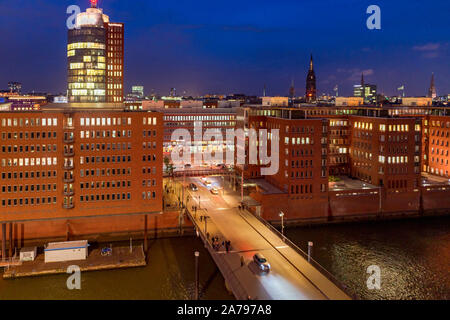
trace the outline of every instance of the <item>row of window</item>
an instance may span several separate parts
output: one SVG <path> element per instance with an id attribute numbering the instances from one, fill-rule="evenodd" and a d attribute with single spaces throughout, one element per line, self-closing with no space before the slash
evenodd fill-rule
<path id="1" fill-rule="evenodd" d="M 53 166 L 57 165 L 57 159 L 56 157 L 50 158 L 52 157 L 44 157 L 40 158 L 13 158 L 4 159 L 6 158 L 1 159 L 1 166 L 3 167 L 20 166 Z"/>
<path id="2" fill-rule="evenodd" d="M 47 145 L 43 144 L 41 145 L 24 145 L 26 146 L 20 145 L 9 145 L 7 146 L 3 145 L 1 149 L 3 154 L 4 153 L 15 153 L 20 152 L 18 153 L 29 152 L 56 152 L 57 150 L 57 145 L 55 144 L 52 145 L 50 144 Z"/>
<path id="3" fill-rule="evenodd" d="M 311 184 L 307 185 L 291 185 L 291 194 L 304 194 L 313 193 L 313 185 Z"/>
<path id="4" fill-rule="evenodd" d="M 388 180 L 388 184 L 387 184 L 389 189 L 399 189 L 406 188 L 408 187 L 408 183 L 407 180 Z"/>
<path id="5" fill-rule="evenodd" d="M 432 159 L 432 163 L 434 163 L 444 165 L 444 162 L 446 166 L 447 165 L 449 164 L 449 160 L 448 159 L 436 158 L 436 160 L 433 156 Z"/>
<path id="6" fill-rule="evenodd" d="M 232 115 L 195 115 L 197 116 L 189 115 L 168 115 L 164 116 L 164 122 L 170 121 L 174 121 L 178 122 L 183 121 L 213 121 L 230 120 L 234 120 L 236 116 Z"/>
<path id="7" fill-rule="evenodd" d="M 26 139 L 43 139 L 56 138 L 58 133 L 54 132 L 30 132 L 26 131 L 24 132 L 2 132 L 2 139 L 5 140 L 10 140 L 15 139 L 13 140 L 21 139 L 19 140 Z"/>
<path id="8" fill-rule="evenodd" d="M 143 167 L 142 169 L 142 173 L 145 174 L 156 174 L 156 167 L 151 167 L 153 168 L 147 167 Z"/>
<path id="9" fill-rule="evenodd" d="M 394 157 L 388 156 L 390 157 L 381 156 L 380 154 L 379 158 L 379 162 L 381 163 L 385 163 L 387 157 L 387 163 L 390 164 L 399 164 L 408 163 L 408 156 L 398 156 Z"/>
<path id="10" fill-rule="evenodd" d="M 313 171 L 291 171 L 291 178 L 297 178 L 304 179 L 313 178 Z"/>
<path id="11" fill-rule="evenodd" d="M 131 193 L 120 193 L 114 194 L 104 194 L 98 195 L 100 194 L 92 195 L 81 195 L 80 198 L 80 202 L 85 202 L 106 201 L 114 201 L 127 200 L 131 200 Z"/>
<path id="12" fill-rule="evenodd" d="M 9 199 L 2 199 L 2 206 L 4 207 L 9 206 L 7 207 L 16 206 L 30 205 L 51 204 L 56 204 L 58 198 L 54 197 L 43 197 L 41 198 L 29 198 Z"/>
<path id="13" fill-rule="evenodd" d="M 443 137 L 449 138 L 450 132 L 450 131 L 446 130 L 447 131 L 431 130 L 431 132 L 432 136 Z"/>
<path id="14" fill-rule="evenodd" d="M 57 185 L 55 184 L 40 184 L 34 185 L 15 185 L 11 186 L 11 185 L 6 186 L 4 185 L 1 187 L 2 193 L 10 193 L 23 192 L 27 192 L 29 191 L 34 192 L 34 191 L 38 192 L 43 191 L 41 192 L 50 191 L 56 191 L 57 189 Z"/>
<path id="15" fill-rule="evenodd" d="M 57 118 L 2 118 L 1 123 L 2 127 L 17 127 L 17 126 L 21 127 L 26 126 L 24 127 L 33 126 L 31 127 L 38 126 L 57 126 L 58 123 Z"/>
<path id="16" fill-rule="evenodd" d="M 127 180 L 129 181 L 121 180 L 123 181 L 108 181 L 84 182 L 80 183 L 80 189 L 98 189 L 103 188 L 101 189 L 108 188 L 119 188 L 123 187 L 123 188 L 127 187 L 131 187 L 131 181 Z"/>
<path id="17" fill-rule="evenodd" d="M 80 131 L 80 138 L 84 139 L 85 137 L 86 139 L 93 138 L 113 138 L 130 137 L 132 136 L 132 132 L 131 130 L 125 131 L 127 130 L 111 130 L 113 131 L 108 130 L 104 130 L 102 131 Z"/>
<path id="18" fill-rule="evenodd" d="M 143 142 L 142 147 L 143 145 L 143 149 L 152 149 L 150 148 L 156 149 L 157 144 L 155 140 L 154 142 Z"/>
<path id="19" fill-rule="evenodd" d="M 93 157 L 95 156 L 89 157 L 85 157 L 81 156 L 80 159 L 80 164 L 99 163 L 116 163 L 131 162 L 131 157 L 130 155 L 126 156 L 125 155 L 121 156 L 119 155 L 117 156 L 105 156 L 99 157 L 101 156 Z"/>
<path id="20" fill-rule="evenodd" d="M 132 118 L 130 117 L 127 118 L 123 117 L 112 118 L 108 117 L 108 118 L 104 117 L 102 118 L 99 117 L 95 118 L 80 118 L 80 126 L 106 126 L 127 125 L 131 125 L 132 123 Z"/>
<path id="21" fill-rule="evenodd" d="M 300 168 L 307 167 L 305 168 L 312 167 L 313 167 L 313 160 L 298 160 L 296 161 L 292 160 L 291 163 L 291 168 L 297 168 L 302 167 Z M 324 165 L 324 163 L 321 164 Z"/>
<path id="22" fill-rule="evenodd" d="M 32 178 L 30 179 L 39 178 L 52 178 L 50 177 L 56 178 L 57 176 L 57 171 L 35 171 L 37 172 L 31 171 L 32 172 L 27 171 L 23 172 L 22 171 L 18 172 L 7 172 L 9 173 L 4 172 L 3 171 L 1 176 L 3 180 L 8 179 L 25 179 Z"/>
<path id="23" fill-rule="evenodd" d="M 146 187 L 156 186 L 157 184 L 155 179 L 151 179 L 153 180 L 144 180 L 142 181 L 142 185 L 143 187 L 148 186 Z"/>
<path id="24" fill-rule="evenodd" d="M 108 150 L 130 150 L 132 149 L 132 145 L 131 143 L 125 144 L 127 143 L 110 143 L 104 144 L 106 143 L 98 144 L 100 143 L 95 144 L 94 143 L 90 144 L 80 144 L 80 150 L 83 151 L 93 151 Z"/>
<path id="25" fill-rule="evenodd" d="M 439 140 L 439 139 L 435 141 L 435 139 L 432 139 L 432 143 L 433 145 L 437 145 L 440 146 L 438 145 L 449 147 L 449 141 Z"/>
<path id="26" fill-rule="evenodd" d="M 313 155 L 313 149 L 292 149 L 291 152 L 292 157 L 314 156 Z M 288 155 L 288 149 L 286 149 L 286 155 Z"/>
<path id="27" fill-rule="evenodd" d="M 98 168 L 96 169 L 81 169 L 80 172 L 80 177 L 99 176 L 110 176 L 131 175 L 131 168 L 123 168 L 119 169 L 113 168 L 101 168 L 103 169 Z"/>

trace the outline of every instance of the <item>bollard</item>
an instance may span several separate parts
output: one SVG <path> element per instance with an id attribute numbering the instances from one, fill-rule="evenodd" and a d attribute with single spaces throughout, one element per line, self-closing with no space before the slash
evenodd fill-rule
<path id="1" fill-rule="evenodd" d="M 198 265 L 199 252 L 197 251 L 196 250 L 194 254 L 195 256 L 195 300 L 199 300 L 199 263 Z"/>
<path id="2" fill-rule="evenodd" d="M 309 243 L 308 241 L 308 262 L 310 262 L 312 254 L 313 244 L 314 243 L 310 241 Z"/>

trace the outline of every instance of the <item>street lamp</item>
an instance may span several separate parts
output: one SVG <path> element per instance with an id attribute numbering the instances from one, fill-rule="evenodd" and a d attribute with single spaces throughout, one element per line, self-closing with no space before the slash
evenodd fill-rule
<path id="1" fill-rule="evenodd" d="M 199 252 L 197 251 L 196 250 L 194 254 L 195 256 L 195 300 L 198 300 L 199 298 L 199 262 L 198 264 L 199 256 Z"/>
<path id="2" fill-rule="evenodd" d="M 281 218 L 281 231 L 283 238 L 283 242 L 284 240 L 284 214 L 285 216 L 284 212 L 280 211 L 279 215 Z"/>

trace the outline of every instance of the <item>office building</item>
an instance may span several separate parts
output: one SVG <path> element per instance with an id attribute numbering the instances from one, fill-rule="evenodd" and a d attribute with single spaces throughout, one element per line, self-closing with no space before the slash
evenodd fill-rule
<path id="1" fill-rule="evenodd" d="M 96 1 L 92 0 L 91 5 L 86 11 L 79 14 L 76 18 L 76 26 L 72 29 L 68 30 L 68 44 L 67 48 L 68 64 L 68 98 L 69 102 L 80 102 L 85 103 L 102 102 L 123 103 L 124 29 L 123 23 L 113 23 L 109 21 L 109 17 L 103 13 L 102 9 L 97 8 Z"/>
<path id="2" fill-rule="evenodd" d="M 91 109 L 87 103 L 82 107 L 75 105 L 50 104 L 38 111 L 24 112 L 20 111 L 0 112 L 0 179 L 1 183 L 0 220 L 4 222 L 20 223 L 24 238 L 55 237 L 65 236 L 66 231 L 81 234 L 99 234 L 113 232 L 124 232 L 143 229 L 143 216 L 147 214 L 152 217 L 158 217 L 162 213 L 163 114 L 156 112 L 125 112 L 124 109 L 101 104 Z"/>

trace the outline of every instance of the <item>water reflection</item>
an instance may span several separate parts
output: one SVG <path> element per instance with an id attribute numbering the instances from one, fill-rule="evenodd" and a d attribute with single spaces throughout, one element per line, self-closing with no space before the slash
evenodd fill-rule
<path id="1" fill-rule="evenodd" d="M 364 299 L 450 299 L 450 217 L 440 217 L 427 219 L 364 223 L 310 227 L 287 229 L 287 236 L 304 250 L 307 250 L 307 241 L 314 241 L 313 257 L 359 296 Z M 378 265 L 381 269 L 381 290 L 368 290 L 366 282 L 369 275 L 365 272 L 370 265 Z"/>
<path id="2" fill-rule="evenodd" d="M 81 282 L 81 290 L 68 290 L 66 286 L 67 275 L 56 275 L 10 280 L 0 280 L 0 299 L 137 299 L 192 299 L 194 295 L 194 282 L 195 278 L 194 267 L 194 251 L 200 251 L 199 263 L 200 267 L 200 299 L 233 299 L 233 296 L 228 293 L 225 287 L 223 278 L 200 240 L 193 237 L 182 238 L 160 239 L 149 242 L 148 263 L 147 267 L 82 273 Z"/>

